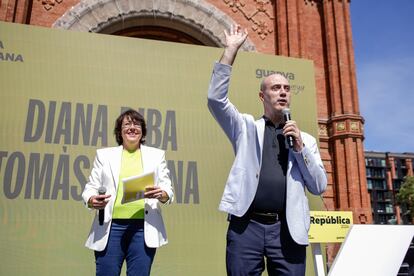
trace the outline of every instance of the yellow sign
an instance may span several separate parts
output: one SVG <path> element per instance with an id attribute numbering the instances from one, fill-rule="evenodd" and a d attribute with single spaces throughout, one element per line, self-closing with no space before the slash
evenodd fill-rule
<path id="1" fill-rule="evenodd" d="M 311 224 L 309 234 L 309 243 L 339 243 L 343 242 L 350 228 L 353 223 L 352 212 L 346 211 L 310 211 L 311 220 L 310 218 Z"/>

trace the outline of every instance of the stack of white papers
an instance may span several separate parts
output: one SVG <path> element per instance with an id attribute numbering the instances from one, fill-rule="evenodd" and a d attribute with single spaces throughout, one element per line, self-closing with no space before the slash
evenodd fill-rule
<path id="1" fill-rule="evenodd" d="M 122 179 L 123 183 L 123 195 L 122 204 L 142 199 L 144 198 L 145 188 L 148 186 L 154 186 L 155 181 L 155 177 L 154 172 L 149 173 L 133 176 L 126 178 Z"/>

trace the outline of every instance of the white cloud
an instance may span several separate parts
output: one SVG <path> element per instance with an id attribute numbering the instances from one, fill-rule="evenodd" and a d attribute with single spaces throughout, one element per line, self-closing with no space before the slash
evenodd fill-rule
<path id="1" fill-rule="evenodd" d="M 396 152 L 414 152 L 414 124 L 413 120 L 414 116 L 414 57 L 404 58 L 396 57 L 392 59 L 375 60 L 377 61 L 361 64 L 357 67 L 358 90 L 361 112 L 365 120 L 365 150 L 385 151 Z"/>

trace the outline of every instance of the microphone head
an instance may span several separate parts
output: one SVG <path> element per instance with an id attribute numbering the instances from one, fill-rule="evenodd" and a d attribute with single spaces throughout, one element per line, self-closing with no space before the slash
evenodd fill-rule
<path id="1" fill-rule="evenodd" d="M 283 114 L 286 115 L 290 114 L 290 109 L 288 108 L 284 108 L 282 111 Z"/>
<path id="2" fill-rule="evenodd" d="M 291 120 L 291 118 L 290 109 L 288 108 L 286 108 L 282 110 L 283 116 L 285 121 L 287 121 Z"/>
<path id="3" fill-rule="evenodd" d="M 98 190 L 98 194 L 102 195 L 106 193 L 106 188 L 104 186 L 100 186 Z"/>

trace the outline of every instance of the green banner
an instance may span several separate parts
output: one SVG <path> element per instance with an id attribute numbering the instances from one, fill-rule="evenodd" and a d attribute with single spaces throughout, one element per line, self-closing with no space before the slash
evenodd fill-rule
<path id="1" fill-rule="evenodd" d="M 222 49 L 96 34 L 73 32 L 0 22 L 0 121 L 1 129 L 0 160 L 0 256 L 2 260 L 0 275 L 93 275 L 95 267 L 93 252 L 83 247 L 94 215 L 82 205 L 80 196 L 89 175 L 96 149 L 116 145 L 113 133 L 114 121 L 123 109 L 130 107 L 139 110 L 146 119 L 148 128 L 147 145 L 165 149 L 177 202 L 162 209 L 170 244 L 158 249 L 151 275 L 225 275 L 225 239 L 227 228 L 226 215 L 217 209 L 234 155 L 230 142 L 209 113 L 207 106 L 207 92 L 214 61 L 220 57 Z M 292 115 L 302 129 L 317 137 L 315 86 L 312 61 L 241 52 L 234 66 L 230 97 L 241 112 L 252 114 L 259 118 L 264 110 L 258 98 L 259 85 L 262 78 L 274 71 L 283 73 L 293 85 Z M 321 199 L 311 200 L 313 209 L 320 209 Z M 308 250 L 308 273 L 312 273 L 311 254 Z"/>

